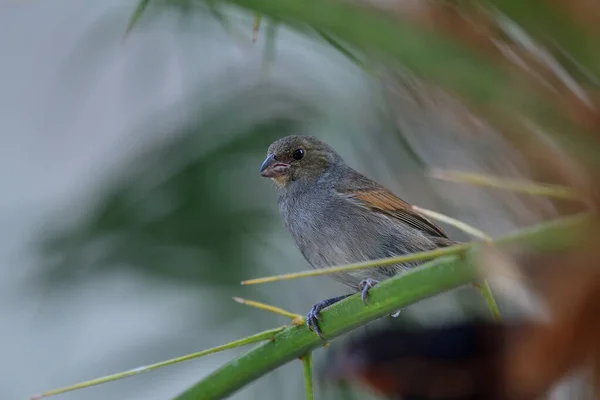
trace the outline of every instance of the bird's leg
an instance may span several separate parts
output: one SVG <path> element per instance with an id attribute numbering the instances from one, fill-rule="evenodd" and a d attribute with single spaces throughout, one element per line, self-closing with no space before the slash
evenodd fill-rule
<path id="1" fill-rule="evenodd" d="M 379 281 L 372 279 L 368 278 L 363 280 L 359 283 L 359 289 L 361 292 L 361 298 L 366 305 L 366 300 L 368 295 L 368 291 L 377 284 L 379 283 Z"/>
<path id="2" fill-rule="evenodd" d="M 322 335 L 319 326 L 318 327 L 319 314 L 321 310 L 342 300 L 351 295 L 352 294 L 348 294 L 324 300 L 323 300 L 313 306 L 308 313 L 306 319 L 306 324 L 308 328 L 316 333 L 321 339 L 326 340 Z"/>

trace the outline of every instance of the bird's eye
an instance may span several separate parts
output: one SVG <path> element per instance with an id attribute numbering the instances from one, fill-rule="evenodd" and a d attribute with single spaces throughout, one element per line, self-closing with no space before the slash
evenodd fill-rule
<path id="1" fill-rule="evenodd" d="M 295 160 L 299 160 L 303 158 L 305 153 L 306 152 L 302 149 L 298 149 L 293 152 L 293 157 Z"/>

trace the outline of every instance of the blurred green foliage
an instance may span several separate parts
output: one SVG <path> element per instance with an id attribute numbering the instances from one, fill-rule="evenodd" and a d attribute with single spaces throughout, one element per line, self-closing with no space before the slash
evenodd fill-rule
<path id="1" fill-rule="evenodd" d="M 70 225 L 58 228 L 48 233 L 44 245 L 43 259 L 51 261 L 44 276 L 54 282 L 63 284 L 74 278 L 90 278 L 89 274 L 105 272 L 107 268 L 130 268 L 171 280 L 208 285 L 236 285 L 247 276 L 244 271 L 260 269 L 252 255 L 252 248 L 247 245 L 249 238 L 260 241 L 260 232 L 269 229 L 268 224 L 274 222 L 273 207 L 263 206 L 254 193 L 255 182 L 241 182 L 238 170 L 248 164 L 258 166 L 268 144 L 278 137 L 296 132 L 317 116 L 316 110 L 300 98 L 272 86 L 259 83 L 228 94 L 221 102 L 202 106 L 202 111 L 169 130 L 165 139 L 126 163 L 116 180 L 107 184 L 101 191 L 101 195 L 84 218 L 78 218 Z M 203 104 L 200 99 L 190 99 L 188 104 Z M 165 127 L 159 120 L 152 126 Z"/>

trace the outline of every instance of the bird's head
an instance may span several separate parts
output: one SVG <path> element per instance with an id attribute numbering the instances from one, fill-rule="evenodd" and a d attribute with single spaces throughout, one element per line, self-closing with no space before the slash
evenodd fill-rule
<path id="1" fill-rule="evenodd" d="M 260 172 L 263 177 L 271 178 L 278 186 L 283 187 L 294 181 L 300 180 L 313 181 L 319 178 L 323 172 L 332 166 L 339 163 L 343 163 L 341 157 L 327 144 L 311 136 L 304 136 L 294 135 L 279 139 L 270 145 L 267 152 L 267 157 L 260 168 Z"/>

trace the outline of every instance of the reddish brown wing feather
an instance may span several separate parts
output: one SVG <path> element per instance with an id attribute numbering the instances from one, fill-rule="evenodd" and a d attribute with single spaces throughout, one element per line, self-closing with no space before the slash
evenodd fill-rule
<path id="1" fill-rule="evenodd" d="M 447 236 L 441 228 L 412 209 L 411 205 L 396 196 L 387 190 L 376 189 L 378 190 L 373 190 L 355 191 L 347 193 L 365 206 L 373 210 L 378 211 L 403 222 L 432 236 L 447 238 Z"/>

